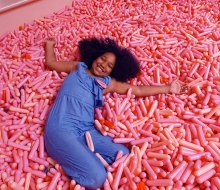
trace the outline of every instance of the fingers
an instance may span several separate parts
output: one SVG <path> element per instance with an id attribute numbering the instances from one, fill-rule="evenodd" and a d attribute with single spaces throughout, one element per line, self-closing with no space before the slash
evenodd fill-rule
<path id="1" fill-rule="evenodd" d="M 187 93 L 188 91 L 188 86 L 184 84 L 184 85 L 181 86 L 180 91 L 181 95 L 183 93 Z"/>
<path id="2" fill-rule="evenodd" d="M 186 84 L 180 81 L 176 78 L 176 79 L 173 80 L 170 85 L 171 85 L 171 93 L 178 94 L 184 94 L 189 92 L 189 86 Z"/>
<path id="3" fill-rule="evenodd" d="M 56 41 L 55 37 L 51 36 L 50 36 L 46 38 L 45 42 L 53 43 L 57 42 Z"/>
<path id="4" fill-rule="evenodd" d="M 171 82 L 171 86 L 173 84 L 175 84 L 179 83 L 177 78 L 175 79 Z"/>
<path id="5" fill-rule="evenodd" d="M 53 37 L 49 37 L 45 40 L 50 41 L 55 41 L 55 38 Z"/>
<path id="6" fill-rule="evenodd" d="M 56 42 L 55 38 L 52 37 L 48 37 L 45 42 L 45 45 L 48 46 L 54 46 Z"/>

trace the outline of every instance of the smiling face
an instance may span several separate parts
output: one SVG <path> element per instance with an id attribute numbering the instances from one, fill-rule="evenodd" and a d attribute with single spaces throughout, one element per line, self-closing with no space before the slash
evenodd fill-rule
<path id="1" fill-rule="evenodd" d="M 100 56 L 95 60 L 94 61 L 90 70 L 90 74 L 97 77 L 102 77 L 109 76 L 113 69 L 115 65 L 116 60 L 116 56 L 113 53 L 107 52 L 105 53 Z"/>

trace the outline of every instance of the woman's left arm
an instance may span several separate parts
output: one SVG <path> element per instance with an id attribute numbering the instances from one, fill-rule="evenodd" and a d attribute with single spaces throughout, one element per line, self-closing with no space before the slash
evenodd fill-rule
<path id="1" fill-rule="evenodd" d="M 113 92 L 115 92 L 121 94 L 126 94 L 129 88 L 130 89 L 131 87 L 132 91 L 132 95 L 133 94 L 137 97 L 142 97 L 160 94 L 165 94 L 170 93 L 179 94 L 186 93 L 187 91 L 187 86 L 183 84 L 181 84 L 178 80 L 174 80 L 174 81 L 167 85 L 159 86 L 137 86 L 122 82 L 117 81 L 114 79 L 113 78 L 110 84 L 104 91 L 104 93 Z"/>

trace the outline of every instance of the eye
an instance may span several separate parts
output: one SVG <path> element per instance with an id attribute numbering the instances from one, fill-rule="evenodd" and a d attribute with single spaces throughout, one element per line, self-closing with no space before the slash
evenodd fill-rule
<path id="1" fill-rule="evenodd" d="M 101 56 L 101 58 L 104 62 L 106 60 L 105 56 Z"/>
<path id="2" fill-rule="evenodd" d="M 113 65 L 111 64 L 108 65 L 109 68 L 113 69 Z"/>

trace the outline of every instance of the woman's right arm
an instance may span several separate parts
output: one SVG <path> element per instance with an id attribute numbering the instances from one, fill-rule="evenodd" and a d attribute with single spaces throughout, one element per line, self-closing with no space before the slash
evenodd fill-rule
<path id="1" fill-rule="evenodd" d="M 78 62 L 74 61 L 57 61 L 55 57 L 54 50 L 54 48 L 55 40 L 51 38 L 46 40 L 46 45 L 45 49 L 46 53 L 46 65 L 48 69 L 57 71 L 58 72 L 63 72 L 70 73 L 76 69 L 78 64 Z"/>

